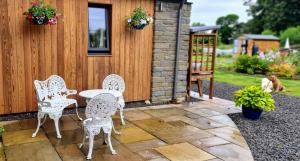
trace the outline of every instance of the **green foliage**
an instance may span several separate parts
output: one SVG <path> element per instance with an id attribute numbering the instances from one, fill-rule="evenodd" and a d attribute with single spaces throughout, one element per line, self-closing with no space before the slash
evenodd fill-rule
<path id="1" fill-rule="evenodd" d="M 266 29 L 260 34 L 265 35 L 276 35 L 276 33 L 269 29 Z"/>
<path id="2" fill-rule="evenodd" d="M 192 58 L 193 61 L 196 61 L 201 60 L 201 55 L 193 55 Z"/>
<path id="3" fill-rule="evenodd" d="M 203 23 L 197 22 L 193 22 L 192 25 L 192 27 L 201 26 L 205 26 L 205 24 Z"/>
<path id="4" fill-rule="evenodd" d="M 221 41 L 226 44 L 228 44 L 234 39 L 237 29 L 238 22 L 239 16 L 235 14 L 230 14 L 226 16 L 219 17 L 216 22 L 217 25 L 221 25 L 221 28 L 219 30 L 219 36 L 221 37 Z"/>
<path id="5" fill-rule="evenodd" d="M 5 131 L 3 126 L 1 126 L 0 129 L 0 136 L 1 138 L 4 132 Z"/>
<path id="6" fill-rule="evenodd" d="M 49 5 L 47 5 L 42 1 L 35 1 L 37 2 L 32 2 L 32 7 L 28 9 L 28 11 L 23 14 L 30 14 L 34 17 L 41 17 L 46 16 L 48 20 L 49 20 L 55 17 L 56 15 L 56 9 L 55 9 Z"/>
<path id="7" fill-rule="evenodd" d="M 289 55 L 285 58 L 285 62 L 291 64 L 298 66 L 300 66 L 300 52 L 294 52 L 296 53 L 292 53 L 288 54 Z"/>
<path id="8" fill-rule="evenodd" d="M 236 91 L 234 95 L 234 99 L 236 106 L 241 106 L 242 104 L 244 108 L 260 109 L 266 111 L 270 111 L 275 109 L 275 102 L 271 94 L 263 91 L 261 87 L 257 86 L 248 86 L 241 90 Z"/>
<path id="9" fill-rule="evenodd" d="M 269 29 L 275 32 L 279 35 L 280 31 L 284 30 L 289 27 L 296 26 L 299 24 L 300 18 L 300 14 L 299 10 L 300 10 L 299 0 L 256 0 L 256 2 L 253 1 L 255 0 L 245 0 L 245 5 L 249 6 L 249 7 L 248 11 L 249 15 L 253 17 L 249 22 L 248 20 L 247 26 L 251 33 L 257 33 L 257 34 L 261 33 L 264 29 Z M 252 4 L 255 3 L 255 5 Z"/>
<path id="10" fill-rule="evenodd" d="M 290 44 L 300 44 L 300 26 L 296 26 L 298 27 L 292 27 L 288 28 L 282 32 L 281 31 L 280 37 L 282 47 L 285 43 L 287 38 L 289 38 Z"/>
<path id="11" fill-rule="evenodd" d="M 228 49 L 233 49 L 233 44 L 228 44 L 218 43 L 218 44 L 217 48 L 220 49 L 224 50 L 225 48 L 225 50 Z"/>
<path id="12" fill-rule="evenodd" d="M 142 8 L 138 7 L 140 8 L 136 8 L 133 12 L 131 16 L 128 20 L 127 22 L 129 27 L 132 27 L 142 25 L 149 25 L 147 24 L 152 23 L 152 17 L 148 16 L 147 11 L 142 9 Z"/>
<path id="13" fill-rule="evenodd" d="M 236 69 L 237 72 L 242 73 L 246 73 L 251 74 L 260 73 L 264 74 L 268 72 L 269 65 L 273 64 L 270 61 L 266 60 L 260 59 L 256 56 L 251 57 L 251 56 L 246 55 L 242 55 L 238 57 L 235 63 Z"/>

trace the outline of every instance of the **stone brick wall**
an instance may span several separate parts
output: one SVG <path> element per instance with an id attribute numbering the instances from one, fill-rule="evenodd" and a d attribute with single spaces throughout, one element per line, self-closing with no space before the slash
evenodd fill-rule
<path id="1" fill-rule="evenodd" d="M 165 0 L 156 0 L 155 4 L 154 25 L 154 40 L 153 53 L 152 76 L 152 92 L 151 101 L 154 103 L 170 101 L 172 99 L 172 95 L 175 63 L 176 43 L 177 19 L 177 14 L 179 6 L 179 3 L 169 2 Z M 180 45 L 180 50 L 178 60 L 178 76 L 177 89 L 176 98 L 184 98 L 186 94 L 187 76 L 188 60 L 189 38 L 189 28 L 191 8 L 191 4 L 186 4 L 183 6 L 182 19 L 181 40 Z"/>

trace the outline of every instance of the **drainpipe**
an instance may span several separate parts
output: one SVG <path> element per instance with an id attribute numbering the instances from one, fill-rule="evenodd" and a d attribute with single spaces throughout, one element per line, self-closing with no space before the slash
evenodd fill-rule
<path id="1" fill-rule="evenodd" d="M 178 9 L 177 24 L 177 32 L 176 43 L 175 60 L 175 64 L 174 73 L 175 73 L 173 81 L 173 86 L 172 101 L 177 101 L 176 95 L 177 89 L 178 73 L 178 59 L 180 51 L 180 45 L 181 35 L 180 37 L 181 31 L 181 26 L 182 12 L 182 8 L 185 0 L 180 0 L 180 4 Z"/>

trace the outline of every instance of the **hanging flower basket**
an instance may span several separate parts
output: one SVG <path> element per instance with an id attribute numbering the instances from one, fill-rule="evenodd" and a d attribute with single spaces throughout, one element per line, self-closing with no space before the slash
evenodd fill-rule
<path id="1" fill-rule="evenodd" d="M 133 13 L 130 18 L 127 19 L 127 24 L 131 29 L 140 30 L 144 29 L 144 27 L 145 27 L 151 23 L 153 22 L 153 18 L 147 14 L 147 12 L 141 8 L 136 8 L 133 12 Z"/>
<path id="2" fill-rule="evenodd" d="M 32 5 L 25 13 L 24 11 L 24 15 L 26 15 L 26 19 L 32 24 L 37 25 L 53 25 L 57 24 L 57 21 L 59 17 L 57 13 L 56 9 L 55 9 L 49 5 L 46 4 L 42 1 L 33 1 L 35 2 L 31 2 L 31 6 Z"/>

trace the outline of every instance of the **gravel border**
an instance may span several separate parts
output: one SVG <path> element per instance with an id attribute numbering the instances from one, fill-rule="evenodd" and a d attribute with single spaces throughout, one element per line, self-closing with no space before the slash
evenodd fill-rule
<path id="1" fill-rule="evenodd" d="M 261 161 L 300 161 L 300 97 L 289 96 L 282 94 L 278 93 L 274 93 L 273 96 L 276 102 L 276 110 L 269 112 L 264 112 L 260 120 L 255 121 L 249 120 L 244 118 L 241 113 L 233 114 L 229 115 L 238 127 L 240 131 L 246 140 L 253 154 L 254 160 Z M 232 85 L 225 83 L 221 83 L 215 82 L 215 96 L 221 98 L 229 100 L 233 100 L 233 93 L 242 87 Z M 204 93 L 207 94 L 208 92 L 208 82 L 204 82 Z"/>

